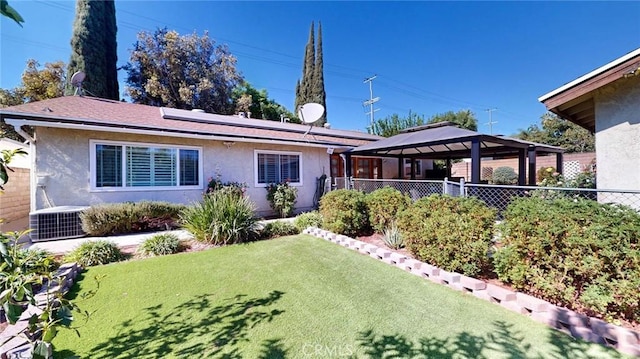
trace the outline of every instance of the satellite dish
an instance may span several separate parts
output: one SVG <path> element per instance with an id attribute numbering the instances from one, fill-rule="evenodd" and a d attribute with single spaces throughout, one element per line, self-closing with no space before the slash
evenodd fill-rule
<path id="1" fill-rule="evenodd" d="M 72 75 L 71 80 L 71 84 L 76 88 L 74 96 L 79 94 L 82 95 L 82 83 L 87 75 L 85 73 L 81 71 L 77 71 Z"/>
<path id="2" fill-rule="evenodd" d="M 303 124 L 311 124 L 317 121 L 321 118 L 324 113 L 324 107 L 320 104 L 316 103 L 307 103 L 299 107 L 298 111 L 298 115 Z"/>

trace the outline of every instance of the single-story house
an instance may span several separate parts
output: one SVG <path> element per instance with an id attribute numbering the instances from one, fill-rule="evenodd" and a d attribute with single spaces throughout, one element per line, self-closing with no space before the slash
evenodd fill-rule
<path id="1" fill-rule="evenodd" d="M 543 103 L 548 110 L 595 133 L 596 149 L 597 183 L 598 188 L 628 190 L 640 190 L 640 48 L 623 56 L 540 97 L 539 101 Z"/>
<path id="2" fill-rule="evenodd" d="M 365 133 L 286 123 L 135 104 L 82 96 L 67 96 L 0 109 L 0 118 L 17 129 L 30 143 L 29 152 L 34 156 L 31 180 L 31 211 L 129 201 L 160 200 L 186 204 L 201 199 L 210 178 L 220 177 L 223 182 L 235 181 L 247 183 L 247 195 L 255 202 L 259 215 L 269 215 L 271 211 L 266 196 L 266 184 L 286 181 L 298 188 L 297 211 L 313 209 L 318 177 L 331 175 L 331 157 L 355 147 L 380 139 L 380 137 Z M 32 137 L 19 130 L 23 126 L 32 126 L 36 134 Z"/>

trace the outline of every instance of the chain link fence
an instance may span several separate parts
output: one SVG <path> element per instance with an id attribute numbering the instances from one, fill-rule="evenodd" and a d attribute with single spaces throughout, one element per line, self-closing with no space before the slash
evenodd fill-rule
<path id="1" fill-rule="evenodd" d="M 483 201 L 489 206 L 495 208 L 498 212 L 498 217 L 502 219 L 502 213 L 515 198 L 536 196 L 549 199 L 560 198 L 580 198 L 592 200 L 602 203 L 612 203 L 625 205 L 640 211 L 640 190 L 620 190 L 598 189 L 570 188 L 523 186 L 512 186 L 480 184 L 470 184 L 463 181 L 459 183 L 450 181 L 424 180 L 365 179 L 340 177 L 331 179 L 331 190 L 340 189 L 354 189 L 369 193 L 386 186 L 392 187 L 409 196 L 414 201 L 433 194 L 447 194 L 453 196 L 473 196 Z"/>

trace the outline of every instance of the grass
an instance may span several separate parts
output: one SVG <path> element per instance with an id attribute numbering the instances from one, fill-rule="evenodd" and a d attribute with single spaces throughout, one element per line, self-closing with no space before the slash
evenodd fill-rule
<path id="1" fill-rule="evenodd" d="M 106 273 L 97 296 L 81 304 L 83 309 L 95 311 L 89 322 L 79 327 L 80 339 L 71 331 L 62 331 L 54 341 L 58 359 L 77 354 L 84 358 L 325 358 L 337 357 L 358 358 L 459 358 L 587 358 L 620 357 L 617 352 L 601 346 L 580 341 L 495 305 L 432 283 L 334 244 L 304 234 L 266 241 L 95 267 L 87 270 L 72 292 L 72 296 L 95 285 L 91 277 Z"/>

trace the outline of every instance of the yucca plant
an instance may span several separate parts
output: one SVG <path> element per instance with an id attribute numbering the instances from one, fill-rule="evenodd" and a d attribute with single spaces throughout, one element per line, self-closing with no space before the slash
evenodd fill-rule
<path id="1" fill-rule="evenodd" d="M 92 241 L 87 241 L 83 243 L 66 256 L 66 261 L 71 262 L 76 262 L 83 267 L 90 266 L 101 265 L 119 261 L 125 257 L 115 243 L 107 240 L 94 240 Z"/>
<path id="2" fill-rule="evenodd" d="M 396 223 L 392 222 L 391 226 L 385 228 L 383 235 L 383 240 L 386 246 L 393 249 L 399 249 L 404 247 L 404 241 L 399 229 Z"/>
<path id="3" fill-rule="evenodd" d="M 180 249 L 180 241 L 178 237 L 174 234 L 170 233 L 165 233 L 163 234 L 158 234 L 146 240 L 142 243 L 138 249 L 139 253 L 146 256 L 156 256 L 172 254 L 177 253 Z"/>
<path id="4" fill-rule="evenodd" d="M 254 214 L 254 204 L 246 197 L 239 197 L 225 191 L 216 191 L 205 196 L 202 201 L 187 207 L 180 215 L 181 222 L 184 228 L 193 234 L 196 240 L 217 245 L 224 245 L 246 241 L 254 238 L 257 232 L 257 220 Z"/>

